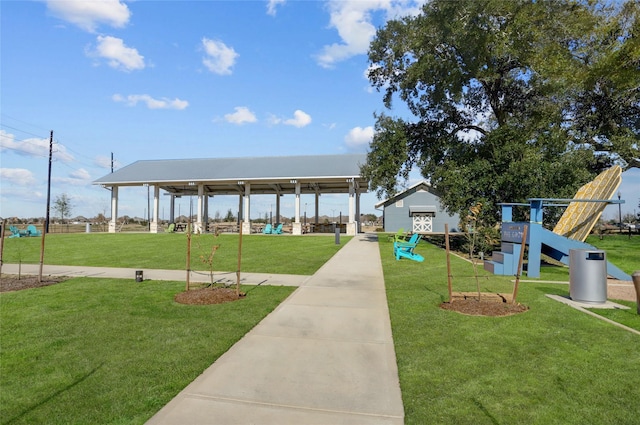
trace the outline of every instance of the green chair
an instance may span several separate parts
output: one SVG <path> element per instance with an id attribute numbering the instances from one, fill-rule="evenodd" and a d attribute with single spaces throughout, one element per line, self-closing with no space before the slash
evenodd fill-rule
<path id="1" fill-rule="evenodd" d="M 404 228 L 399 228 L 395 235 L 390 235 L 390 237 L 392 237 L 394 242 L 400 242 L 398 241 L 406 242 L 408 239 L 408 234 L 405 232 Z"/>

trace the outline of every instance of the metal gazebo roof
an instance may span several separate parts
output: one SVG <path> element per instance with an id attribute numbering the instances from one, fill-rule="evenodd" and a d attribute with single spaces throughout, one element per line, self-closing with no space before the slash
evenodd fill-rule
<path id="1" fill-rule="evenodd" d="M 366 192 L 367 184 L 360 174 L 360 166 L 366 162 L 366 154 L 342 154 L 336 155 L 255 157 L 158 160 L 140 160 L 96 180 L 92 184 L 107 186 L 138 186 L 146 184 L 157 185 L 164 190 L 175 195 L 195 195 L 199 184 L 204 185 L 204 192 L 211 195 L 237 194 L 246 183 L 251 184 L 251 194 L 293 193 L 299 181 L 301 193 L 345 193 L 349 191 L 350 182 L 354 181 L 361 192 Z"/>

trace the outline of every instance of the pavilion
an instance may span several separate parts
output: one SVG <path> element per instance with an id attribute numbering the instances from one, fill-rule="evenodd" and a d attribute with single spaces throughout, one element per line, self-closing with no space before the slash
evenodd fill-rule
<path id="1" fill-rule="evenodd" d="M 170 199 L 170 223 L 175 219 L 175 198 L 183 196 L 197 196 L 196 221 L 194 225 L 194 232 L 207 232 L 209 198 L 219 195 L 239 195 L 239 215 L 242 219 L 242 233 L 251 233 L 250 211 L 252 194 L 271 194 L 275 197 L 276 217 L 280 217 L 280 197 L 286 194 L 295 194 L 295 214 L 292 230 L 292 234 L 302 234 L 302 224 L 300 220 L 300 194 L 315 194 L 315 222 L 317 226 L 320 195 L 327 193 L 349 193 L 347 234 L 353 235 L 359 231 L 360 195 L 367 192 L 367 182 L 361 175 L 360 168 L 366 161 L 366 154 L 343 154 L 337 155 L 258 157 L 156 160 L 140 160 L 92 182 L 111 190 L 111 218 L 108 232 L 115 233 L 118 214 L 118 195 L 120 187 L 143 186 L 153 187 L 153 214 L 150 225 L 150 233 L 157 233 L 160 228 L 158 217 L 161 189 L 169 193 Z"/>

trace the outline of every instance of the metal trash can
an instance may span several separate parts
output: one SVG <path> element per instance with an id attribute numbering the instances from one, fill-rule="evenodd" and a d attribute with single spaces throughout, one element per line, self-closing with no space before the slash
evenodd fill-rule
<path id="1" fill-rule="evenodd" d="M 606 252 L 598 250 L 576 249 L 570 249 L 569 254 L 570 294 L 570 298 L 575 301 L 597 304 L 602 304 L 606 302 L 607 298 L 607 269 Z"/>
<path id="2" fill-rule="evenodd" d="M 143 280 L 143 271 L 141 270 L 136 270 L 135 274 L 135 278 L 136 282 L 142 282 Z"/>

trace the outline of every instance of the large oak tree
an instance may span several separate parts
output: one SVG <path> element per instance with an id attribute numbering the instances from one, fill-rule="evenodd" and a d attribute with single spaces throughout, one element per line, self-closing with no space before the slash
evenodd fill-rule
<path id="1" fill-rule="evenodd" d="M 376 131 L 362 172 L 380 196 L 390 196 L 397 192 L 411 170 L 417 168 L 441 194 L 442 203 L 448 211 L 462 213 L 477 202 L 483 202 L 486 219 L 497 220 L 497 202 L 521 202 L 531 197 L 572 197 L 577 188 L 603 169 L 616 162 L 625 168 L 640 165 L 640 6 L 634 0 L 626 3 L 594 1 L 432 0 L 425 5 L 420 14 L 390 21 L 378 30 L 369 50 L 370 69 L 369 78 L 375 88 L 384 91 L 384 104 L 389 109 L 399 100 L 405 103 L 412 115 L 411 119 L 390 116 L 386 113 L 376 113 Z"/>

